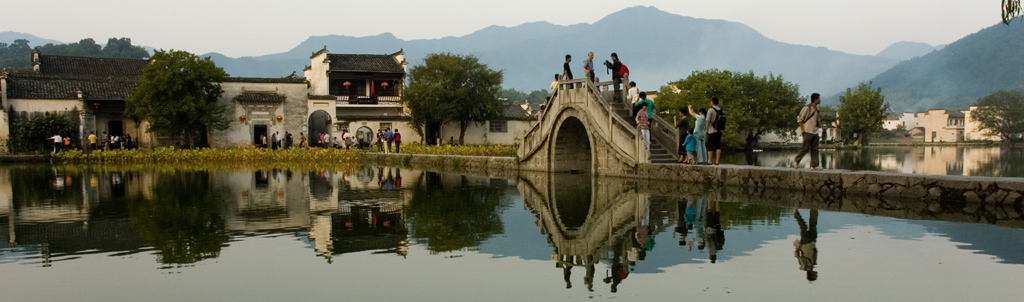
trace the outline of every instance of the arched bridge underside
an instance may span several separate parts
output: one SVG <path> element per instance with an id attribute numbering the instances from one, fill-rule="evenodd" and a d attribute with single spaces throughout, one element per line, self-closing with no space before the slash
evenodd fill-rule
<path id="1" fill-rule="evenodd" d="M 598 175 L 620 176 L 635 175 L 638 163 L 650 163 L 649 154 L 640 142 L 639 132 L 635 127 L 633 121 L 627 121 L 618 111 L 624 110 L 622 105 L 612 106 L 611 82 L 590 83 L 585 79 L 562 82 L 547 104 L 547 108 L 541 115 L 537 124 L 527 133 L 518 151 L 521 170 L 554 172 L 587 173 Z M 671 127 L 659 127 L 665 131 L 664 137 L 672 137 L 667 131 L 676 131 Z M 575 89 L 562 89 L 575 86 Z"/>

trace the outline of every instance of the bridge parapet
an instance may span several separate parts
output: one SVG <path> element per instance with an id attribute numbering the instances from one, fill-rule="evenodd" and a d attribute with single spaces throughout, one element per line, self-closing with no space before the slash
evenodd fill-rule
<path id="1" fill-rule="evenodd" d="M 547 103 L 545 111 L 540 115 L 538 123 L 527 133 L 517 153 L 520 159 L 520 169 L 526 170 L 556 172 L 592 172 L 599 175 L 634 175 L 638 163 L 649 163 L 649 156 L 639 137 L 639 132 L 633 125 L 633 121 L 627 121 L 617 114 L 615 109 L 605 96 L 612 82 L 601 82 L 593 83 L 586 79 L 560 81 Z M 580 136 L 587 138 L 584 143 Z"/>

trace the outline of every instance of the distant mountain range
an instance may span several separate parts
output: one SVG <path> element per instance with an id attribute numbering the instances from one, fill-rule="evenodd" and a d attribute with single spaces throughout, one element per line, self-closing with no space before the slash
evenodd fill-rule
<path id="1" fill-rule="evenodd" d="M 560 73 L 565 54 L 571 54 L 573 73 L 578 78 L 583 76 L 582 63 L 588 51 L 594 51 L 599 79 L 611 79 L 600 63 L 609 58 L 609 53 L 616 52 L 631 71 L 631 77 L 643 90 L 656 90 L 667 82 L 685 78 L 693 71 L 713 68 L 738 71 L 753 71 L 759 75 L 771 73 L 783 75 L 786 80 L 799 84 L 804 95 L 812 92 L 833 93 L 879 74 L 898 63 L 898 59 L 849 54 L 824 48 L 783 43 L 766 38 L 755 30 L 740 23 L 684 17 L 650 7 L 636 6 L 614 13 L 594 23 L 563 26 L 542 22 L 528 23 L 513 27 L 491 26 L 462 37 L 448 37 L 437 39 L 401 40 L 388 33 L 370 37 L 328 36 L 313 36 L 288 52 L 254 57 L 231 58 L 215 53 L 206 54 L 233 76 L 278 77 L 301 71 L 309 62 L 309 55 L 325 47 L 332 53 L 383 54 L 404 50 L 411 67 L 420 64 L 427 53 L 444 52 L 475 55 L 492 69 L 504 70 L 505 80 L 503 86 L 524 91 L 543 89 L 549 85 L 553 74 Z"/>
<path id="2" fill-rule="evenodd" d="M 64 42 L 48 39 L 41 38 L 30 34 L 7 31 L 0 31 L 0 43 L 5 43 L 12 44 L 16 40 L 21 39 L 25 39 L 29 41 L 31 46 L 41 46 L 49 43 L 58 44 L 63 44 Z"/>
<path id="3" fill-rule="evenodd" d="M 964 109 L 975 103 L 977 99 L 998 90 L 1024 89 L 1024 26 L 1019 18 L 1008 26 L 999 23 L 967 36 L 938 50 L 925 55 L 901 62 L 892 68 L 872 78 L 873 87 L 880 87 L 893 111 L 920 111 L 933 108 Z"/>
<path id="4" fill-rule="evenodd" d="M 902 61 L 927 54 L 933 51 L 942 49 L 946 45 L 941 45 L 933 46 L 925 43 L 913 42 L 898 42 L 891 45 L 876 55 L 878 57 L 894 59 Z"/>

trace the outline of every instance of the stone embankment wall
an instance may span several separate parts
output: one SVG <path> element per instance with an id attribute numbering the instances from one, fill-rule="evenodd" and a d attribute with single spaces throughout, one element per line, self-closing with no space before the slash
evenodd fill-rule
<path id="1" fill-rule="evenodd" d="M 849 195 L 858 196 L 872 196 L 907 199 L 963 201 L 973 203 L 1016 205 L 1024 204 L 1024 178 L 973 177 L 892 173 L 888 172 L 833 170 L 819 170 L 729 165 L 708 166 L 704 165 L 640 164 L 635 175 L 625 175 L 619 177 L 628 178 L 662 180 L 705 185 L 720 185 L 758 189 L 780 189 L 806 191 L 835 196 Z M 421 169 L 447 170 L 487 175 L 494 177 L 516 177 L 519 172 L 517 159 L 509 157 L 497 157 L 438 155 L 380 154 L 374 160 L 377 164 L 403 165 Z"/>
<path id="2" fill-rule="evenodd" d="M 840 170 L 817 170 L 749 166 L 721 165 L 715 166 L 695 165 L 641 164 L 638 168 L 637 177 L 652 179 L 670 179 L 693 183 L 725 185 L 755 188 L 769 188 L 799 190 L 835 195 L 842 194 L 934 200 L 959 200 L 977 203 L 1010 204 L 1021 204 L 1024 199 L 1024 178 L 971 177 L 915 174 L 905 174 L 886 172 Z"/>

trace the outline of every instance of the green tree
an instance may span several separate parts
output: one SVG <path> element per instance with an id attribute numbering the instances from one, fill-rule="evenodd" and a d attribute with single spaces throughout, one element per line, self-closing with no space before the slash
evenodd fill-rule
<path id="1" fill-rule="evenodd" d="M 220 86 L 227 76 L 223 69 L 217 66 L 209 57 L 200 58 L 193 54 L 183 51 L 167 51 L 159 50 L 152 56 L 153 62 L 143 69 L 143 76 L 130 97 L 126 101 L 126 115 L 147 121 L 149 125 L 147 132 L 154 132 L 162 135 L 183 136 L 188 146 L 196 146 L 195 138 L 203 136 L 209 129 L 226 130 L 230 122 L 224 115 L 226 108 L 216 103 L 223 92 Z M 205 146 L 207 142 L 200 142 Z"/>
<path id="2" fill-rule="evenodd" d="M 27 39 L 19 39 L 12 42 L 12 44 L 0 43 L 0 67 L 28 67 L 31 63 L 30 57 L 32 49 Z"/>
<path id="3" fill-rule="evenodd" d="M 467 176 L 458 176 L 460 184 L 454 187 L 444 187 L 440 174 L 433 172 L 426 172 L 421 180 L 423 183 L 416 185 L 406 209 L 406 214 L 410 223 L 410 237 L 426 241 L 428 250 L 434 253 L 456 251 L 471 247 L 475 247 L 491 237 L 503 233 L 502 211 L 512 205 L 511 201 L 503 196 L 508 184 L 471 185 Z"/>
<path id="4" fill-rule="evenodd" d="M 539 90 L 535 90 L 530 93 L 528 98 L 528 102 L 531 103 L 539 103 L 537 104 L 545 103 L 549 94 L 551 94 L 545 89 L 541 89 Z"/>
<path id="5" fill-rule="evenodd" d="M 53 141 L 48 138 L 58 133 L 61 137 L 70 137 L 72 141 L 72 145 L 77 145 L 79 140 L 76 123 L 70 121 L 67 114 L 62 114 L 47 112 L 43 117 L 26 120 L 18 120 L 12 124 L 10 138 L 7 142 L 9 150 L 13 152 L 42 152 L 48 150 L 52 150 L 52 145 Z M 77 112 L 73 112 L 71 116 L 77 116 Z"/>
<path id="6" fill-rule="evenodd" d="M 782 77 L 771 74 L 759 77 L 752 72 L 742 73 L 712 69 L 701 71 L 695 71 L 685 79 L 669 83 L 661 87 L 656 101 L 658 108 L 663 108 L 664 117 L 671 121 L 671 115 L 678 114 L 678 109 L 693 105 L 695 112 L 700 108 L 710 108 L 711 97 L 718 97 L 722 108 L 728 117 L 726 130 L 723 137 L 723 143 L 733 147 L 752 148 L 758 137 L 767 133 L 775 133 L 781 136 L 791 135 L 796 126 L 796 117 L 805 100 L 799 95 L 799 87 L 795 84 L 785 81 Z"/>
<path id="7" fill-rule="evenodd" d="M 459 145 L 464 142 L 465 131 L 469 125 L 483 123 L 500 117 L 511 103 L 498 97 L 501 90 L 502 72 L 491 70 L 474 56 L 468 56 L 436 53 L 427 55 L 423 64 L 412 68 L 409 73 L 409 83 L 405 95 L 413 122 L 419 133 L 423 133 L 423 124 L 449 121 L 458 123 L 460 128 Z"/>
<path id="8" fill-rule="evenodd" d="M 141 233 L 159 254 L 159 262 L 165 264 L 190 264 L 206 259 L 218 257 L 221 249 L 231 239 L 226 230 L 226 222 L 223 216 L 224 201 L 228 199 L 229 193 L 227 189 L 215 187 L 211 184 L 208 172 L 183 172 L 157 178 L 149 198 L 129 203 L 129 209 L 132 221 L 136 224 Z"/>
<path id="9" fill-rule="evenodd" d="M 1019 141 L 1024 133 L 1024 92 L 1017 90 L 1012 91 L 1000 90 L 986 96 L 978 99 L 976 104 L 978 107 L 971 115 L 972 121 L 978 122 L 980 130 L 999 135 L 1004 141 Z"/>
<path id="10" fill-rule="evenodd" d="M 102 48 L 91 38 L 87 38 L 75 43 L 61 44 L 56 44 L 50 43 L 37 47 L 37 48 L 42 54 L 83 57 L 103 57 Z"/>
<path id="11" fill-rule="evenodd" d="M 1021 14 L 1022 11 L 1020 3 L 1020 0 L 1002 0 L 1002 22 L 1007 25 L 1017 16 Z"/>
<path id="12" fill-rule="evenodd" d="M 143 47 L 132 45 L 131 39 L 122 37 L 123 38 L 109 38 L 107 44 L 103 47 L 102 52 L 103 56 L 109 58 L 140 59 L 149 57 L 149 52 Z"/>
<path id="13" fill-rule="evenodd" d="M 857 135 L 857 145 L 863 145 L 865 136 L 882 129 L 883 123 L 889 109 L 889 105 L 884 96 L 881 92 L 881 88 L 871 89 L 872 82 L 862 83 L 855 90 L 847 89 L 846 93 L 840 97 L 840 103 L 838 111 L 838 115 L 840 122 L 840 126 L 845 132 Z"/>

